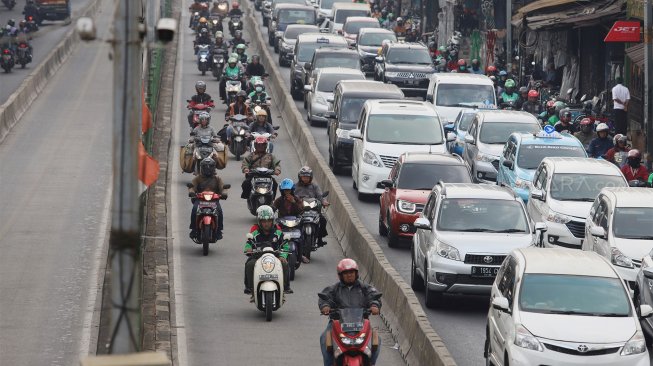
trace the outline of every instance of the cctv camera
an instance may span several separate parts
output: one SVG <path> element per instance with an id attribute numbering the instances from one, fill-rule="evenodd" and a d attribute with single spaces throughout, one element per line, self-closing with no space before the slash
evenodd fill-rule
<path id="1" fill-rule="evenodd" d="M 177 21 L 172 18 L 161 18 L 158 22 L 156 27 L 156 31 L 158 40 L 164 43 L 167 43 L 172 41 L 174 37 L 175 32 L 177 31 Z"/>
<path id="2" fill-rule="evenodd" d="M 82 40 L 87 41 L 91 41 L 96 39 L 96 30 L 94 22 L 92 18 L 88 17 L 81 17 L 77 20 L 76 27 L 77 32 Z"/>

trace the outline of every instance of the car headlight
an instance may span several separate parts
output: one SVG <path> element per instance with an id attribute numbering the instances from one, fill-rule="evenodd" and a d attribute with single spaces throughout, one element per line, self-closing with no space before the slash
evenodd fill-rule
<path id="1" fill-rule="evenodd" d="M 546 217 L 547 221 L 561 224 L 565 224 L 572 220 L 569 216 L 550 210 L 549 211 Z"/>
<path id="2" fill-rule="evenodd" d="M 363 157 L 363 161 L 368 164 L 378 167 L 383 167 L 383 165 L 380 159 L 372 152 L 368 150 L 364 150 Z"/>
<path id="3" fill-rule="evenodd" d="M 393 78 L 398 76 L 398 72 L 385 72 L 385 76 L 388 77 L 389 77 Z"/>
<path id="4" fill-rule="evenodd" d="M 350 139 L 349 134 L 349 130 L 340 129 L 336 129 L 336 135 L 338 138 L 345 139 Z"/>
<path id="5" fill-rule="evenodd" d="M 525 327 L 518 323 L 515 332 L 515 337 L 514 344 L 519 347 L 535 351 L 543 352 L 543 347 L 539 340 L 532 335 Z"/>
<path id="6" fill-rule="evenodd" d="M 614 265 L 627 268 L 634 268 L 633 264 L 632 259 L 625 255 L 618 249 L 614 247 L 611 250 L 611 261 Z"/>
<path id="7" fill-rule="evenodd" d="M 461 261 L 460 255 L 458 250 L 454 247 L 444 243 L 440 242 L 438 242 L 436 249 L 438 255 L 444 258 L 450 259 L 452 260 Z"/>
<path id="8" fill-rule="evenodd" d="M 498 159 L 498 157 L 493 155 L 481 153 L 479 151 L 476 156 L 475 158 L 477 161 L 486 162 L 490 163 Z"/>
<path id="9" fill-rule="evenodd" d="M 515 182 L 515 188 L 526 189 L 526 190 L 530 189 L 531 183 L 530 181 L 518 178 Z"/>
<path id="10" fill-rule="evenodd" d="M 416 212 L 416 205 L 415 203 L 399 199 L 398 199 L 396 204 L 397 208 L 400 212 L 408 214 L 412 214 Z"/>
<path id="11" fill-rule="evenodd" d="M 268 193 L 269 189 L 265 187 L 258 187 L 257 189 L 256 187 L 256 192 L 260 194 L 264 194 Z"/>
<path id="12" fill-rule="evenodd" d="M 627 341 L 622 350 L 621 355 L 624 356 L 639 354 L 646 352 L 646 345 L 645 338 L 642 332 L 639 329 L 628 342 Z"/>

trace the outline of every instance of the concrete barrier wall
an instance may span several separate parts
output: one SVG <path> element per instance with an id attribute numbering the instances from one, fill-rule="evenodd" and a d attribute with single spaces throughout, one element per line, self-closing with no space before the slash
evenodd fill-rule
<path id="1" fill-rule="evenodd" d="M 48 80 L 52 77 L 72 52 L 79 39 L 76 34 L 73 26 L 64 36 L 62 40 L 55 46 L 46 57 L 25 79 L 21 85 L 7 100 L 0 108 L 0 143 L 4 140 L 11 130 L 18 122 L 47 84 Z M 91 0 L 85 8 L 81 10 L 79 16 L 89 16 L 95 13 L 99 4 L 100 0 Z"/>
<path id="2" fill-rule="evenodd" d="M 312 167 L 314 171 L 314 178 L 324 190 L 330 191 L 329 199 L 331 204 L 327 214 L 330 224 L 346 255 L 357 260 L 361 269 L 362 279 L 373 283 L 383 294 L 383 317 L 399 344 L 401 353 L 409 365 L 430 366 L 455 366 L 454 361 L 440 338 L 431 326 L 415 295 L 409 286 L 386 259 L 381 248 L 361 222 L 342 188 L 318 150 L 312 135 L 295 104 L 281 76 L 281 71 L 266 46 L 267 37 L 263 36 L 251 13 L 252 9 L 248 2 L 244 2 L 250 13 L 245 22 L 245 26 L 252 36 L 249 54 L 259 53 L 271 76 L 267 83 L 267 90 L 271 95 L 273 103 L 279 108 L 288 132 L 303 163 Z M 283 176 L 293 175 L 287 172 Z"/>

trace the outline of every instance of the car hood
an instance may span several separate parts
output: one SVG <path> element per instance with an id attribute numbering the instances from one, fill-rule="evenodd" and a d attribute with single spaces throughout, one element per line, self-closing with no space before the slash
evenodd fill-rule
<path id="1" fill-rule="evenodd" d="M 457 248 L 462 258 L 468 253 L 489 254 L 506 255 L 514 249 L 527 247 L 533 244 L 533 236 L 530 232 L 524 233 L 513 233 L 459 232 L 438 231 L 438 236 L 439 240 Z M 497 266 L 501 263 L 495 263 Z"/>
<path id="2" fill-rule="evenodd" d="M 366 142 L 366 149 L 371 151 L 378 155 L 398 157 L 402 154 L 406 152 L 422 152 L 441 153 L 445 153 L 447 152 L 445 143 L 437 145 L 421 145 L 399 144 L 392 144 L 374 143 Z"/>
<path id="3" fill-rule="evenodd" d="M 504 146 L 504 144 L 489 144 L 483 143 L 479 141 L 478 146 L 478 151 L 482 153 L 492 155 L 497 157 L 498 158 L 501 154 L 503 150 Z"/>
<path id="4" fill-rule="evenodd" d="M 363 52 L 375 55 L 376 57 L 379 48 L 381 47 L 379 46 L 360 46 L 359 44 L 358 49 L 360 54 L 361 50 Z"/>
<path id="5" fill-rule="evenodd" d="M 397 189 L 396 194 L 396 198 L 420 204 L 425 204 L 427 200 L 431 190 L 415 190 L 401 189 Z"/>
<path id="6" fill-rule="evenodd" d="M 568 342 L 581 343 L 615 343 L 626 342 L 633 336 L 637 329 L 637 326 L 633 317 L 601 317 L 568 315 L 546 314 L 527 312 L 520 312 L 521 324 L 529 330 L 535 337 Z"/>
<path id="7" fill-rule="evenodd" d="M 318 91 L 314 93 L 316 97 L 322 97 L 325 105 L 329 103 L 325 102 L 330 98 L 333 98 L 334 93 L 330 92 L 322 92 Z M 316 102 L 318 98 L 315 98 Z"/>
<path id="8" fill-rule="evenodd" d="M 582 220 L 586 219 L 592 206 L 593 202 L 560 201 L 553 199 L 549 199 L 549 205 L 550 209 L 556 212 L 566 215 L 582 219 Z"/>
<path id="9" fill-rule="evenodd" d="M 629 239 L 613 237 L 613 246 L 619 249 L 622 253 L 631 258 L 639 261 L 644 257 L 650 253 L 653 248 L 653 240 Z"/>
<path id="10" fill-rule="evenodd" d="M 398 72 L 407 71 L 414 72 L 433 73 L 434 69 L 432 65 L 410 64 L 395 64 L 385 63 L 385 71 L 390 72 Z M 455 120 L 455 115 L 452 121 Z"/>
<path id="11" fill-rule="evenodd" d="M 286 38 L 285 37 L 281 40 L 287 45 L 285 46 L 289 46 L 293 48 L 294 48 L 296 41 L 296 39 Z"/>

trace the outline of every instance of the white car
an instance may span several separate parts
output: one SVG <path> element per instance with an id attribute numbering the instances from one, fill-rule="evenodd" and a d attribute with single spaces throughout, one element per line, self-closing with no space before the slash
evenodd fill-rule
<path id="1" fill-rule="evenodd" d="M 642 260 L 653 248 L 653 189 L 630 188 L 604 188 L 597 197 L 586 220 L 585 239 L 581 249 L 596 252 L 611 261 L 623 279 L 633 288 Z"/>
<path id="2" fill-rule="evenodd" d="M 388 177 L 391 170 L 400 155 L 406 152 L 420 152 L 447 153 L 446 141 L 452 141 L 456 138 L 452 133 L 445 138 L 444 130 L 439 118 L 432 105 L 425 102 L 402 100 L 368 100 L 363 106 L 356 129 L 351 129 L 348 136 L 354 140 L 352 169 L 353 187 L 358 190 L 358 198 L 363 199 L 366 195 L 382 193 L 384 189 L 379 187 L 379 183 Z"/>
<path id="3" fill-rule="evenodd" d="M 329 109 L 329 100 L 333 100 L 335 87 L 339 81 L 346 80 L 365 80 L 365 75 L 359 69 L 353 69 L 337 67 L 318 68 L 315 77 L 311 79 L 311 83 L 304 86 L 305 92 L 305 99 L 307 107 L 307 118 L 311 125 L 317 122 L 326 124 L 328 120 L 326 114 Z"/>
<path id="4" fill-rule="evenodd" d="M 542 221 L 547 223 L 548 230 L 544 236 L 542 246 L 553 247 L 559 246 L 574 249 L 581 249 L 585 235 L 585 221 L 592 205 L 601 190 L 606 187 L 628 187 L 628 183 L 617 166 L 607 161 L 589 158 L 549 157 L 543 159 L 535 173 L 527 206 L 528 213 L 532 221 Z"/>
<path id="5" fill-rule="evenodd" d="M 639 319 L 651 316 L 653 310 L 650 305 L 642 305 L 636 310 L 630 297 L 628 289 L 609 262 L 595 253 L 566 249 L 544 249 L 531 247 L 513 250 L 502 264 L 491 291 L 491 304 L 487 319 L 485 349 L 486 364 L 496 366 L 519 365 L 592 366 L 649 366 L 649 357 Z"/>

